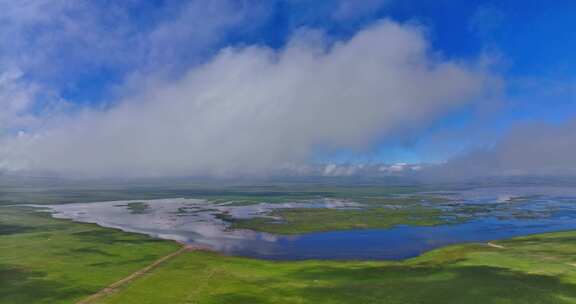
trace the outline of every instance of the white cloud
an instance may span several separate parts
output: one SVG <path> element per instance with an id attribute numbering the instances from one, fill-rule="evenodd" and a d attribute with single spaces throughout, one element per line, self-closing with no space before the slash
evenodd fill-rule
<path id="1" fill-rule="evenodd" d="M 492 147 L 474 150 L 455 157 L 444 164 L 426 172 L 425 175 L 435 178 L 462 179 L 490 176 L 535 175 L 576 175 L 575 153 L 576 149 L 576 120 L 572 120 L 562 124 L 556 125 L 541 123 L 524 124 L 516 127 L 496 144 Z"/>
<path id="2" fill-rule="evenodd" d="M 225 0 L 169 2 L 155 6 L 145 1 L 113 1 L 105 4 L 98 1 L 68 0 L 24 0 L 15 5 L 13 1 L 0 0 L 0 77 L 4 78 L 2 91 L 6 91 L 6 77 L 10 77 L 12 92 L 17 85 L 20 93 L 29 96 L 29 106 L 40 100 L 44 103 L 51 99 L 55 102 L 60 102 L 63 91 L 81 91 L 83 86 L 91 86 L 92 81 L 112 80 L 107 88 L 105 83 L 98 89 L 117 89 L 114 85 L 122 86 L 118 94 L 124 93 L 126 83 L 141 79 L 154 72 L 156 78 L 174 77 L 207 57 L 205 53 L 219 43 L 228 32 L 247 20 L 252 20 L 257 25 L 264 10 L 256 5 L 252 6 L 231 0 Z M 5 94 L 0 94 L 0 108 L 5 109 L 16 101 Z M 0 117 L 0 130 L 7 126 L 7 120 Z"/>
<path id="3" fill-rule="evenodd" d="M 37 133 L 5 139 L 0 147 L 4 167 L 15 167 L 63 173 L 98 175 L 138 174 L 187 175 L 250 173 L 262 173 L 281 164 L 306 161 L 318 146 L 334 148 L 364 148 L 379 136 L 390 134 L 401 128 L 418 126 L 482 94 L 490 77 L 473 65 L 443 60 L 429 50 L 425 37 L 418 28 L 384 21 L 362 31 L 349 40 L 329 45 L 321 35 L 300 34 L 294 37 L 286 48 L 278 51 L 259 46 L 223 49 L 212 61 L 188 71 L 181 79 L 168 83 L 151 81 L 136 94 L 104 112 L 88 112 L 73 118 L 52 120 L 49 127 Z"/>
<path id="4" fill-rule="evenodd" d="M 29 108 L 33 102 L 35 94 L 37 90 L 33 85 L 29 84 L 22 80 L 22 74 L 18 69 L 12 68 L 8 68 L 4 69 L 0 69 L 0 105 L 1 109 L 0 114 L 0 136 L 2 136 L 2 130 L 10 131 L 10 129 L 33 124 L 34 118 L 27 113 Z"/>

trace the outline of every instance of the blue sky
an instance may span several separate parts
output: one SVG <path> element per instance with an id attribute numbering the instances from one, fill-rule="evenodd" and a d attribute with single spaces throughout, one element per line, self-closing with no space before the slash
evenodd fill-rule
<path id="1" fill-rule="evenodd" d="M 149 87 L 166 86 L 178 82 L 216 60 L 225 50 L 266 49 L 279 54 L 290 48 L 296 37 L 304 36 L 319 43 L 326 52 L 350 41 L 366 30 L 386 20 L 416 34 L 427 46 L 425 57 L 429 63 L 452 62 L 474 73 L 488 75 L 491 81 L 489 92 L 468 96 L 457 105 L 432 111 L 416 123 L 399 123 L 381 132 L 370 129 L 353 140 L 324 140 L 323 135 L 305 141 L 310 147 L 296 153 L 299 160 L 350 162 L 441 162 L 472 149 L 494 146 L 513 129 L 522 125 L 543 122 L 558 124 L 569 121 L 576 115 L 576 39 L 575 22 L 576 2 L 568 0 L 551 1 L 535 0 L 520 1 L 388 0 L 350 1 L 346 0 L 204 1 L 143 1 L 28 1 L 17 7 L 10 1 L 0 0 L 0 26 L 0 75 L 4 75 L 0 83 L 0 105 L 5 104 L 6 111 L 0 118 L 2 133 L 12 141 L 20 130 L 35 138 L 64 124 L 81 116 L 112 111 L 141 97 Z M 76 123 L 72 128 L 87 129 L 85 124 Z"/>
<path id="2" fill-rule="evenodd" d="M 260 7 L 256 20 L 246 20 L 239 26 L 222 32 L 220 39 L 209 48 L 194 50 L 189 58 L 181 58 L 182 61 L 200 61 L 223 46 L 255 43 L 268 45 L 275 48 L 282 47 L 290 37 L 292 33 L 303 26 L 325 30 L 336 39 L 351 36 L 360 29 L 382 18 L 390 18 L 397 21 L 420 24 L 426 27 L 433 47 L 444 56 L 461 59 L 476 57 L 485 52 L 494 52 L 501 56 L 502 64 L 498 67 L 504 75 L 516 79 L 532 78 L 561 81 L 574 78 L 573 72 L 576 61 L 573 53 L 576 48 L 576 33 L 572 29 L 575 22 L 573 13 L 576 8 L 576 3 L 568 0 L 550 2 L 538 0 L 522 1 L 521 5 L 516 1 L 457 1 L 449 0 L 367 1 L 375 4 L 368 5 L 366 11 L 360 8 L 363 4 L 356 4 L 358 12 L 342 18 L 333 17 L 342 1 L 332 0 L 315 1 L 291 0 L 285 1 L 245 1 L 249 7 L 253 4 Z M 61 90 L 62 94 L 77 102 L 88 101 L 97 103 L 106 98 L 101 92 L 122 81 L 131 67 L 108 65 L 98 62 L 89 67 L 66 67 L 73 69 Z M 160 1 L 135 1 L 122 4 L 135 31 L 145 31 L 171 14 L 163 12 L 162 8 L 178 6 Z M 57 55 L 65 56 L 68 51 L 63 44 Z M 113 27 L 114 20 L 108 20 L 102 27 Z M 103 0 L 100 8 L 105 10 L 106 4 Z M 182 45 L 188 43 L 183 38 Z M 171 3 L 186 1 L 167 1 Z M 55 81 L 62 81 L 59 76 Z"/>
<path id="3" fill-rule="evenodd" d="M 301 13 L 297 4 L 294 10 L 287 10 L 279 14 L 285 14 L 299 26 L 303 24 L 325 28 L 335 36 L 346 35 L 380 18 L 389 18 L 402 22 L 415 23 L 426 27 L 433 48 L 443 56 L 460 60 L 465 60 L 483 55 L 494 56 L 495 63 L 492 67 L 504 78 L 505 84 L 502 109 L 487 118 L 478 118 L 473 105 L 442 117 L 428 128 L 408 140 L 394 140 L 384 139 L 383 143 L 377 143 L 371 153 L 362 156 L 344 151 L 337 152 L 333 159 L 345 162 L 358 158 L 362 160 L 372 158 L 393 161 L 438 161 L 466 149 L 470 146 L 490 144 L 515 124 L 535 120 L 557 122 L 567 120 L 576 114 L 576 92 L 574 88 L 576 65 L 576 31 L 572 30 L 576 22 L 574 15 L 576 5 L 575 1 L 512 1 L 468 1 L 434 0 L 410 1 L 381 1 L 377 8 L 355 16 L 343 24 L 326 17 L 326 11 L 333 10 L 333 1 L 318 1 L 310 8 L 311 1 L 301 1 L 309 9 L 301 11 L 317 11 L 320 6 L 320 14 Z M 476 123 L 485 124 L 486 130 L 475 131 L 489 133 L 479 137 L 479 142 L 460 137 L 442 143 L 448 149 L 435 149 L 437 153 L 432 153 L 429 146 L 437 143 L 428 143 L 435 132 L 449 129 L 470 127 L 476 129 L 481 128 Z M 290 30 L 278 31 L 284 34 Z"/>

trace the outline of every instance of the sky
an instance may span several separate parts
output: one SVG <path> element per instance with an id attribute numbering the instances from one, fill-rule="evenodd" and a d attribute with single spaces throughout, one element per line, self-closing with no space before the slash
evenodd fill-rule
<path id="1" fill-rule="evenodd" d="M 576 30 L 576 2 L 569 0 L 482 1 L 430 0 L 154 0 L 100 1 L 66 0 L 24 0 L 17 2 L 0 0 L 0 170 L 4 172 L 35 172 L 95 176 L 261 175 L 294 165 L 326 163 L 391 163 L 400 162 L 437 164 L 445 176 L 497 174 L 571 174 L 576 172 L 576 135 Z"/>

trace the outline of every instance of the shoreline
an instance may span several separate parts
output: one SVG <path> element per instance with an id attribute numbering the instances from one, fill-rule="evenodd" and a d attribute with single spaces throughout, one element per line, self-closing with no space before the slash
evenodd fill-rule
<path id="1" fill-rule="evenodd" d="M 152 239 L 173 243 L 180 247 L 187 247 L 193 250 L 207 251 L 230 257 L 235 257 L 274 262 L 284 262 L 321 261 L 356 262 L 362 261 L 365 262 L 402 262 L 416 259 L 434 251 L 456 246 L 469 245 L 477 244 L 499 249 L 504 249 L 503 246 L 494 244 L 493 242 L 537 235 L 544 235 L 544 234 L 576 231 L 576 229 L 564 229 L 538 233 L 529 233 L 507 238 L 500 238 L 483 241 L 474 241 L 453 243 L 444 245 L 427 250 L 419 252 L 419 254 L 414 256 L 398 259 L 367 259 L 357 258 L 339 259 L 321 258 L 299 259 L 282 259 L 264 258 L 242 255 L 227 254 L 227 253 L 216 249 L 206 244 L 199 244 L 189 243 L 173 238 L 166 238 L 156 235 L 125 228 L 120 226 L 105 225 L 95 222 L 88 222 L 80 221 L 70 218 L 65 218 L 55 217 L 49 210 L 36 210 L 35 212 L 49 216 L 51 219 L 71 222 L 84 225 L 94 225 L 101 228 L 107 229 L 111 229 L 125 233 L 147 236 Z M 28 205 L 25 207 L 30 207 L 37 209 L 43 206 L 34 206 Z M 325 232 L 332 232 L 330 231 L 322 231 Z M 19 207 L 17 205 L 13 207 Z"/>

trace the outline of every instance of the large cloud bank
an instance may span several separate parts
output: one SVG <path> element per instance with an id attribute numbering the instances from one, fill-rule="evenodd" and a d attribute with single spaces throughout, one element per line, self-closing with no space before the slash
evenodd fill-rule
<path id="1" fill-rule="evenodd" d="M 294 36 L 284 49 L 275 50 L 260 46 L 249 46 L 223 49 L 211 60 L 186 72 L 183 76 L 170 82 L 149 80 L 131 88 L 132 94 L 105 111 L 86 111 L 73 117 L 55 116 L 44 122 L 43 128 L 3 137 L 0 147 L 0 165 L 6 170 L 34 170 L 67 174 L 106 175 L 193 175 L 265 173 L 281 165 L 306 161 L 319 149 L 347 148 L 360 149 L 368 147 L 374 140 L 402 129 L 423 126 L 429 121 L 483 94 L 490 80 L 481 68 L 474 64 L 444 60 L 430 49 L 423 32 L 416 27 L 383 21 L 359 32 L 349 40 L 332 43 L 320 32 L 305 30 Z"/>
<path id="2" fill-rule="evenodd" d="M 455 179 L 459 180 L 489 176 L 515 176 L 538 175 L 552 176 L 561 175 L 576 175 L 576 119 L 559 124 L 533 123 L 518 126 L 493 146 L 468 152 L 452 159 L 426 172 L 424 176 L 439 179 Z"/>

